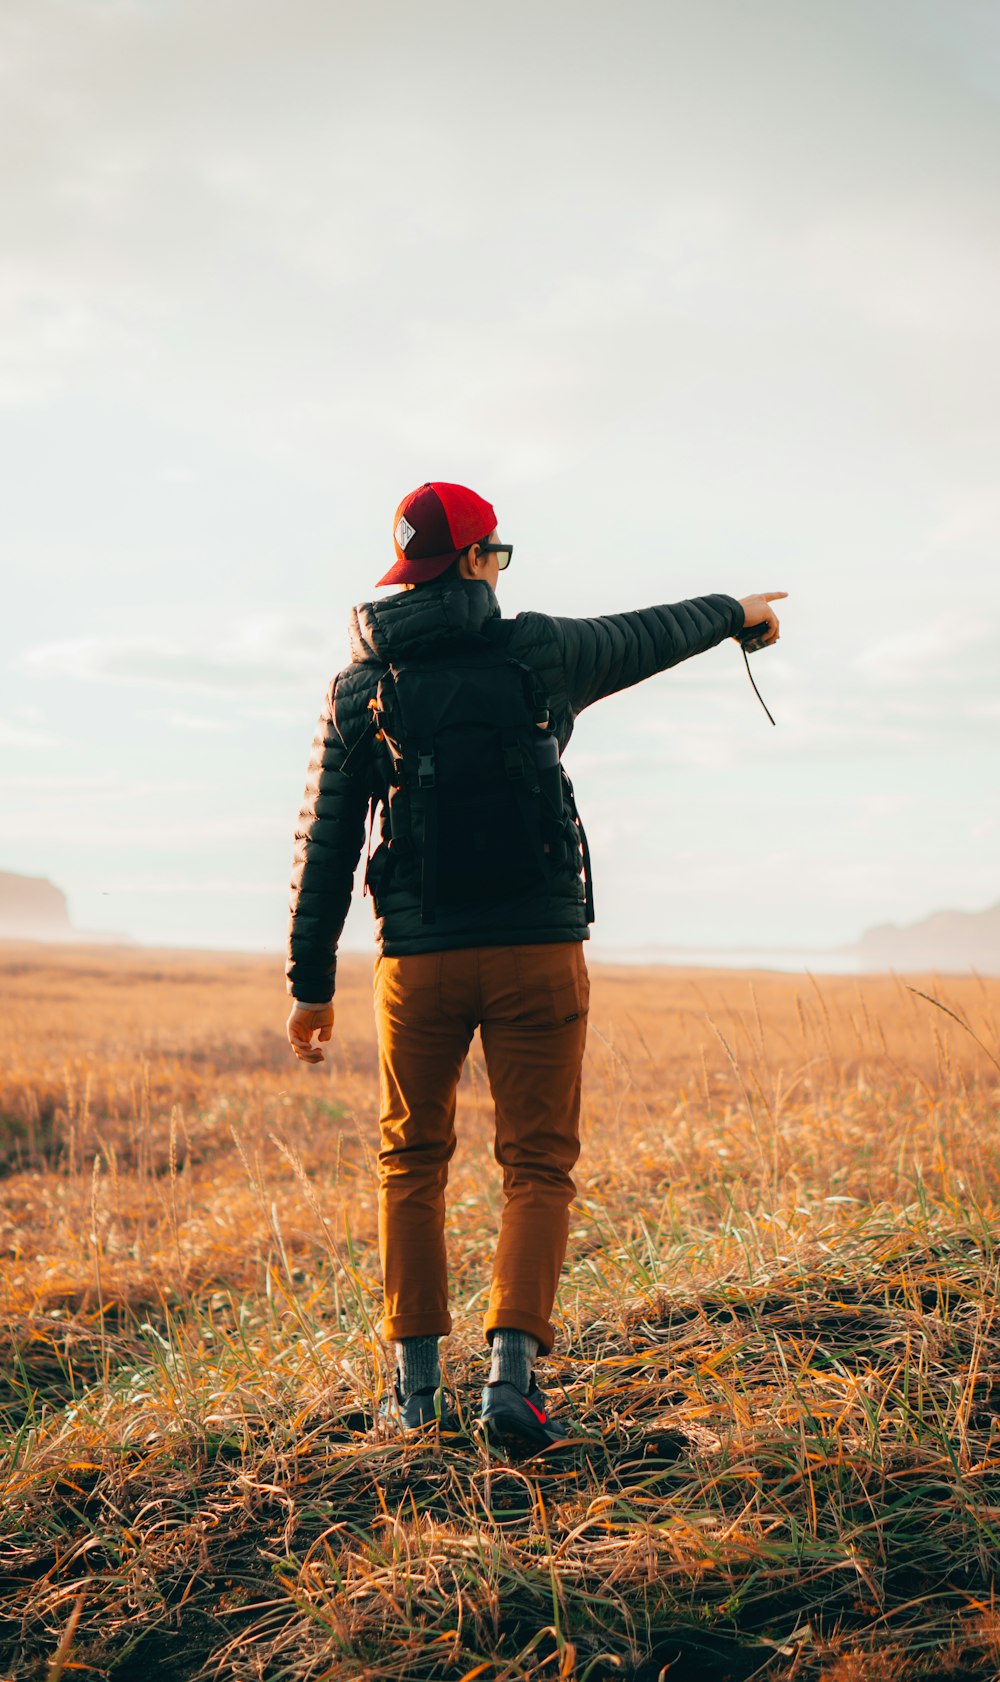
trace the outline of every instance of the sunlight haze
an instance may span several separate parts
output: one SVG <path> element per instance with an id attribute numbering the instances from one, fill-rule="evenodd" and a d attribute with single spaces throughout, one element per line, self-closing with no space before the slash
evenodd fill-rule
<path id="1" fill-rule="evenodd" d="M 0 869 L 47 876 L 67 893 L 75 927 L 179 945 L 278 949 L 284 940 L 293 836 L 315 721 L 331 676 L 347 661 L 347 615 L 392 560 L 392 511 L 424 479 L 465 481 L 493 502 L 515 557 L 498 590 L 502 608 L 592 615 L 705 594 L 786 590 L 780 647 L 750 658 L 776 728 L 760 709 L 733 641 L 581 715 L 567 757 L 595 857 L 596 948 L 836 945 L 871 923 L 1000 899 L 998 800 L 1000 460 L 1000 10 L 968 0 L 703 0 L 486 6 L 174 0 L 7 0 L 0 22 L 0 361 L 5 601 L 0 699 Z M 356 895 L 344 943 L 371 946 L 371 906 Z"/>

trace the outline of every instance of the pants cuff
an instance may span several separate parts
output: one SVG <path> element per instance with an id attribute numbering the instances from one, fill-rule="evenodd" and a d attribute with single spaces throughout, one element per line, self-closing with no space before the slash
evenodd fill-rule
<path id="1" fill-rule="evenodd" d="M 499 1329 L 509 1329 L 521 1331 L 534 1337 L 540 1345 L 539 1353 L 546 1356 L 550 1353 L 555 1340 L 555 1331 L 551 1323 L 528 1313 L 510 1309 L 489 1310 L 484 1320 L 484 1333 L 488 1343 L 492 1343 L 492 1334 Z"/>
<path id="2" fill-rule="evenodd" d="M 382 1324 L 383 1335 L 386 1340 L 393 1342 L 412 1337 L 435 1336 L 446 1336 L 452 1331 L 452 1319 L 450 1313 L 441 1311 L 390 1316 L 384 1316 Z"/>

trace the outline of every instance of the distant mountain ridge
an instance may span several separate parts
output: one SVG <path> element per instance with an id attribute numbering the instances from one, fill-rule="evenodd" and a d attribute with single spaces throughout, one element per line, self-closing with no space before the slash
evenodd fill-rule
<path id="1" fill-rule="evenodd" d="M 1000 901 L 980 912 L 938 911 L 908 925 L 885 923 L 867 928 L 856 943 L 829 950 L 841 959 L 840 967 L 853 968 L 856 954 L 859 969 L 974 971 L 1000 975 Z M 71 922 L 66 894 L 47 878 L 0 870 L 0 940 L 32 940 L 134 945 L 130 935 L 77 930 Z M 629 950 L 624 961 L 713 964 L 712 949 L 654 946 Z M 782 968 L 802 967 L 802 960 L 823 955 L 802 953 L 798 964 L 789 961 L 799 956 L 793 948 L 773 950 L 746 948 L 743 956 L 728 952 L 722 961 L 730 968 L 734 956 L 741 968 L 780 955 Z M 610 948 L 604 961 L 621 961 L 624 954 Z"/>
<path id="2" fill-rule="evenodd" d="M 46 878 L 28 876 L 0 870 L 0 939 L 73 939 L 76 933 L 71 922 L 65 893 Z"/>
<path id="3" fill-rule="evenodd" d="M 855 947 L 866 969 L 881 965 L 897 969 L 981 970 L 985 973 L 1000 973 L 1000 901 L 979 912 L 939 911 L 909 925 L 883 924 L 866 929 Z"/>

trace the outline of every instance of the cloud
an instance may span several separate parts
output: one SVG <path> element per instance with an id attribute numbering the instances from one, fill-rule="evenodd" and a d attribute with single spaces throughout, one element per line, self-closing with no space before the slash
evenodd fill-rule
<path id="1" fill-rule="evenodd" d="M 195 852 L 211 850 L 215 843 L 226 843 L 227 853 L 231 853 L 234 845 L 244 847 L 258 840 L 280 842 L 288 838 L 289 826 L 286 814 L 278 813 L 267 817 L 242 816 L 230 819 L 192 819 L 188 821 L 132 821 L 109 817 L 74 817 L 72 827 L 73 850 L 90 847 Z M 51 820 L 37 811 L 0 812 L 0 840 L 47 841 L 51 838 Z"/>
<path id="2" fill-rule="evenodd" d="M 174 729 L 195 733 L 231 733 L 235 728 L 233 721 L 171 708 L 158 708 L 144 711 L 140 715 L 143 719 L 164 723 Z"/>
<path id="3" fill-rule="evenodd" d="M 97 864 L 133 857 L 160 869 L 163 856 L 173 853 L 214 859 L 248 857 L 259 847 L 290 852 L 297 801 L 297 777 L 268 796 L 271 785 L 263 772 L 264 797 L 254 809 L 253 796 L 221 766 L 205 776 L 128 775 L 117 771 L 52 771 L 50 753 L 44 759 L 49 771 L 0 776 L 0 843 L 20 843 L 23 857 L 32 849 L 52 847 L 54 837 L 67 833 L 65 870 L 73 872 L 84 852 Z"/>
<path id="4" fill-rule="evenodd" d="M 302 705 L 290 706 L 275 706 L 241 705 L 238 710 L 241 717 L 283 726 L 294 726 L 300 733 L 310 721 L 308 711 L 304 711 Z"/>
<path id="5" fill-rule="evenodd" d="M 64 739 L 49 732 L 0 718 L 0 746 L 29 751 L 54 748 L 64 745 Z"/>
<path id="6" fill-rule="evenodd" d="M 862 681 L 848 681 L 819 662 L 775 652 L 750 663 L 776 726 L 770 726 L 745 678 L 741 662 L 719 682 L 680 681 L 684 666 L 645 689 L 639 706 L 630 690 L 581 715 L 566 755 L 568 773 L 618 801 L 626 789 L 648 785 L 665 768 L 700 770 L 813 764 L 820 757 L 831 766 L 947 750 L 960 740 L 964 748 L 991 748 L 1000 711 L 993 639 L 979 627 L 965 640 L 965 627 L 955 626 L 953 636 L 920 631 L 882 640 L 858 657 L 854 665 Z"/>
<path id="7" fill-rule="evenodd" d="M 950 213 L 929 195 L 929 204 L 921 212 L 904 214 L 883 204 L 876 215 L 863 210 L 821 217 L 808 226 L 800 244 L 800 271 L 821 293 L 828 292 L 831 302 L 854 313 L 859 320 L 868 319 L 883 332 L 952 337 L 991 337 L 995 320 L 996 272 L 1000 255 L 995 228 L 985 225 L 976 241 L 968 239 L 962 205 Z"/>
<path id="8" fill-rule="evenodd" d="M 244 621 L 226 641 L 209 644 L 194 637 L 187 643 L 147 637 L 82 637 L 49 642 L 24 651 L 18 668 L 28 675 L 70 677 L 78 680 L 211 694 L 237 694 L 264 689 L 297 691 L 314 688 L 316 667 L 328 658 L 328 637 L 314 622 L 275 615 L 264 615 Z"/>
<path id="9" fill-rule="evenodd" d="M 997 631 L 987 624 L 956 616 L 939 617 L 931 611 L 925 621 L 873 643 L 855 657 L 855 670 L 876 686 L 899 687 L 920 684 L 958 683 L 971 685 L 982 679 L 995 683 Z"/>
<path id="10" fill-rule="evenodd" d="M 730 361 L 763 323 L 767 374 L 775 368 L 771 335 L 810 314 L 828 345 L 832 305 L 883 335 L 887 319 L 936 334 L 940 322 L 993 323 L 990 219 L 993 151 L 976 128 L 957 197 L 928 167 L 958 121 L 966 93 L 950 69 L 934 83 L 946 110 L 924 113 L 920 25 L 885 33 L 846 7 L 832 29 L 806 23 L 797 5 L 768 5 L 769 28 L 728 18 L 730 51 L 720 59 L 711 8 L 688 7 L 669 22 L 657 4 L 635 5 L 629 31 L 608 16 L 581 34 L 568 3 L 535 9 L 531 55 L 521 51 L 520 7 L 488 39 L 494 74 L 509 83 L 519 121 L 501 133 L 479 124 L 457 146 L 446 108 L 394 112 L 378 95 L 384 81 L 386 15 L 398 61 L 461 86 L 482 55 L 482 30 L 450 28 L 451 6 L 347 9 L 301 0 L 292 32 L 269 3 L 57 6 L 50 0 L 16 0 L 0 73 L 11 137 L 4 168 L 5 229 L 19 262 L 8 274 L 5 343 L 23 348 L 14 376 L 43 393 L 118 373 L 135 397 L 183 415 L 186 429 L 214 424 L 248 435 L 260 453 L 330 463 L 331 428 L 424 446 L 435 435 L 467 448 L 467 370 L 492 394 L 474 423 L 492 458 L 523 478 L 573 459 L 613 401 L 632 410 L 643 364 L 669 388 L 688 359 L 698 381 L 725 325 L 739 320 L 738 342 L 718 347 Z M 501 260 L 465 284 L 466 206 L 487 202 Z M 430 180 L 440 212 L 428 236 L 423 189 Z M 923 209 L 910 210 L 898 174 L 920 185 Z"/>
<path id="11" fill-rule="evenodd" d="M 113 881 L 109 887 L 101 891 L 110 897 L 123 897 L 128 895 L 149 896 L 195 896 L 256 897 L 286 899 L 288 892 L 288 882 L 282 880 L 241 882 L 221 879 L 196 880 L 179 880 L 138 879 L 130 881 Z"/>

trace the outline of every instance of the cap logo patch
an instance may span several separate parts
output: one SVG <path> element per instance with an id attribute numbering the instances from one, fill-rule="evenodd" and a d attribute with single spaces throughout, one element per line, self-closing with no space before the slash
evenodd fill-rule
<path id="1" fill-rule="evenodd" d="M 415 529 L 407 520 L 405 516 L 401 516 L 396 526 L 394 534 L 395 540 L 401 550 L 405 550 L 408 543 L 415 534 Z"/>

